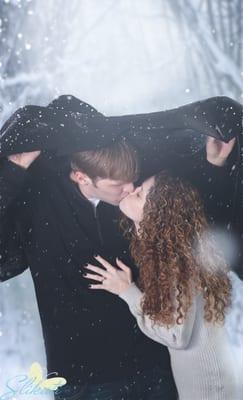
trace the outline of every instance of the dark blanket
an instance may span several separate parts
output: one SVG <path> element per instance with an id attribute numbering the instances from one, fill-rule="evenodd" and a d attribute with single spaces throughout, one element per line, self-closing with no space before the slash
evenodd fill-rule
<path id="1" fill-rule="evenodd" d="M 52 151 L 57 155 L 67 155 L 79 151 L 92 149 L 107 146 L 119 137 L 124 136 L 128 138 L 143 150 L 145 148 L 152 152 L 155 147 L 159 147 L 163 155 L 185 152 L 189 154 L 191 150 L 202 146 L 206 134 L 227 142 L 233 137 L 242 134 L 242 105 L 227 97 L 215 97 L 189 104 L 174 109 L 154 113 L 107 117 L 98 112 L 91 106 L 72 96 L 61 96 L 46 107 L 29 105 L 19 109 L 7 120 L 0 132 L 1 141 L 0 156 L 4 156 L 20 152 L 39 150 L 47 150 Z"/>
<path id="2" fill-rule="evenodd" d="M 212 223 L 220 225 L 229 232 L 234 232 L 239 239 L 240 244 L 238 248 L 243 248 L 243 190 L 242 186 L 243 178 L 243 135 L 242 121 L 243 109 L 241 104 L 230 98 L 223 96 L 210 98 L 189 104 L 170 110 L 152 113 L 131 115 L 106 117 L 100 113 L 88 104 L 70 95 L 63 95 L 53 101 L 46 107 L 34 106 L 30 105 L 17 110 L 6 122 L 0 132 L 1 137 L 0 146 L 0 159 L 8 155 L 27 151 L 42 150 L 41 158 L 54 168 L 69 168 L 69 159 L 71 154 L 78 151 L 95 149 L 107 146 L 123 136 L 137 148 L 142 160 L 141 180 L 157 172 L 162 168 L 166 168 L 188 179 L 199 188 L 204 198 L 208 214 Z M 223 175 L 219 172 L 217 167 L 205 170 L 205 145 L 207 134 L 226 142 L 235 136 L 237 142 L 229 159 Z M 242 263 L 243 257 L 239 249 L 238 266 Z"/>

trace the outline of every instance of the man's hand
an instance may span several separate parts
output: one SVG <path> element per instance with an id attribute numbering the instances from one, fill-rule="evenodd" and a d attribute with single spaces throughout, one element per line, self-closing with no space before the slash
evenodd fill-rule
<path id="1" fill-rule="evenodd" d="M 232 139 L 227 143 L 224 142 L 209 136 L 207 139 L 206 147 L 207 157 L 208 162 L 209 162 L 214 165 L 220 167 L 224 165 L 226 161 L 234 146 L 236 139 L 234 138 Z"/>
<path id="2" fill-rule="evenodd" d="M 42 152 L 38 151 L 33 151 L 35 152 L 27 152 L 8 156 L 8 160 L 16 164 L 25 169 L 27 169 L 32 163 L 40 154 Z"/>

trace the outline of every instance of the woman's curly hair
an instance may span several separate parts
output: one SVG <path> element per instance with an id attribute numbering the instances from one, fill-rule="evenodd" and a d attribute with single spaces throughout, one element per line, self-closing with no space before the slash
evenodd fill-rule
<path id="1" fill-rule="evenodd" d="M 181 324 L 185 318 L 195 296 L 201 292 L 205 300 L 204 313 L 205 320 L 209 322 L 224 322 L 225 312 L 231 301 L 231 284 L 227 274 L 228 268 L 224 259 L 215 245 L 213 237 L 209 230 L 201 199 L 197 191 L 188 183 L 180 178 L 171 175 L 164 171 L 155 176 L 155 183 L 147 196 L 144 211 L 143 218 L 137 235 L 134 225 L 126 219 L 126 231 L 131 239 L 131 253 L 139 269 L 138 285 L 144 293 L 142 304 L 143 313 L 147 315 L 155 322 L 169 327 L 175 324 Z"/>

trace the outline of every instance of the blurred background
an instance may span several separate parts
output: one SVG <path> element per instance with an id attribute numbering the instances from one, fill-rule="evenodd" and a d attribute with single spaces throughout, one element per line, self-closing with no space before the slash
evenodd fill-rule
<path id="1" fill-rule="evenodd" d="M 72 94 L 91 104 L 107 115 L 113 115 L 155 111 L 171 108 L 190 102 L 216 95 L 226 95 L 243 102 L 243 0 L 53 0 L 0 0 L 0 125 L 18 108 L 26 104 L 45 105 L 59 94 Z M 6 381 L 14 375 L 27 372 L 32 362 L 37 361 L 45 368 L 45 358 L 42 335 L 33 286 L 28 270 L 22 275 L 0 285 L 0 396 L 5 390 Z M 235 315 L 239 332 L 243 334 L 239 315 Z"/>

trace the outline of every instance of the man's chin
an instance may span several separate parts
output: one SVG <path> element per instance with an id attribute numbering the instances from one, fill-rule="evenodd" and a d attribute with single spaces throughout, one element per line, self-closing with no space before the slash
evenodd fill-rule
<path id="1" fill-rule="evenodd" d="M 121 199 L 118 205 L 119 205 L 120 210 L 123 211 L 123 206 L 125 198 L 125 197 Z"/>
<path id="2" fill-rule="evenodd" d="M 118 207 L 120 203 L 120 201 L 115 201 L 117 202 L 110 203 L 114 206 L 117 206 Z"/>
<path id="3" fill-rule="evenodd" d="M 112 204 L 116 206 L 119 206 L 120 208 L 120 204 L 123 203 L 123 202 L 126 197 L 126 196 L 118 200 L 114 200 Z"/>

